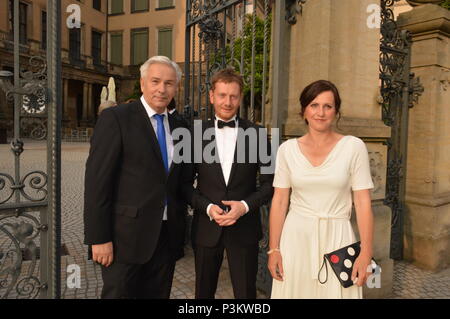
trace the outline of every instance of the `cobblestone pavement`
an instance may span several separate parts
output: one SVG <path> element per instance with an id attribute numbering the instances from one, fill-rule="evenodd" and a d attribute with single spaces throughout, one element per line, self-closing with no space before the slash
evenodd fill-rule
<path id="1" fill-rule="evenodd" d="M 62 143 L 62 243 L 67 249 L 67 255 L 61 256 L 62 284 L 61 293 L 63 298 L 73 299 L 88 298 L 99 298 L 102 286 L 100 267 L 87 260 L 87 248 L 83 243 L 83 215 L 84 169 L 89 147 L 89 143 Z M 395 262 L 393 291 L 391 298 L 399 299 L 408 298 L 450 298 L 450 269 L 437 273 L 433 273 L 422 270 L 407 262 Z M 171 295 L 171 298 L 182 299 L 190 299 L 194 297 L 195 282 L 194 261 L 192 249 L 187 246 L 185 257 L 177 263 L 175 273 Z M 23 175 L 32 170 L 46 170 L 46 151 L 44 142 L 25 141 L 25 150 L 21 157 L 21 170 Z M 216 298 L 233 298 L 227 262 L 225 258 L 220 274 Z M 14 165 L 9 145 L 0 145 L 0 172 L 12 174 Z M 74 272 L 70 265 L 79 265 L 81 273 L 81 279 L 80 288 L 69 288 L 67 284 L 67 276 Z M 5 242 L 4 238 L 0 237 L 0 249 Z M 258 292 L 258 298 L 267 298 L 264 294 Z M 24 262 L 24 268 L 29 267 L 30 262 Z M 37 267 L 34 273 L 38 273 L 40 267 Z M 11 299 L 16 296 L 14 294 L 10 294 Z M 39 244 L 38 238 L 34 241 Z"/>

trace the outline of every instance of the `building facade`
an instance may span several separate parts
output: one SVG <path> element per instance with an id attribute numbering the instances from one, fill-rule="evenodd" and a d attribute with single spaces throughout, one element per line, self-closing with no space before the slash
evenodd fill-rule
<path id="1" fill-rule="evenodd" d="M 107 85 L 109 77 L 114 77 L 117 89 L 117 103 L 123 102 L 138 92 L 139 66 L 149 57 L 155 55 L 165 55 L 182 64 L 184 56 L 185 1 L 165 0 L 152 1 L 148 0 L 76 0 L 62 0 L 62 17 L 61 21 L 62 39 L 63 115 L 63 128 L 70 129 L 93 127 L 96 120 L 102 87 Z M 46 42 L 46 12 L 47 0 L 20 0 L 19 11 L 20 20 L 21 68 L 27 68 L 31 56 L 45 56 Z M 0 70 L 13 71 L 13 0 L 0 1 Z M 7 127 L 9 134 L 12 130 L 13 103 L 7 101 L 3 91 L 0 95 L 0 118 L 2 125 Z"/>

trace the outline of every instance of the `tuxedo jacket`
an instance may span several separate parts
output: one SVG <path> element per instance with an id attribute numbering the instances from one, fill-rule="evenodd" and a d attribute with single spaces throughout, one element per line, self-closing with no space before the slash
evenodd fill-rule
<path id="1" fill-rule="evenodd" d="M 86 165 L 85 182 L 84 230 L 85 238 L 84 243 L 88 245 L 113 242 L 114 258 L 118 262 L 130 264 L 143 264 L 150 260 L 156 248 L 162 223 L 165 205 L 167 197 L 167 222 L 170 238 L 170 247 L 176 259 L 182 252 L 184 242 L 185 216 L 180 213 L 185 205 L 180 196 L 180 187 L 185 182 L 190 183 L 190 179 L 183 178 L 183 164 L 172 163 L 168 173 L 165 170 L 156 134 L 146 111 L 140 100 L 132 103 L 118 106 L 104 110 L 98 120 L 91 141 L 91 146 Z M 168 119 L 171 133 L 175 128 L 183 127 L 183 123 L 170 115 Z M 174 146 L 179 141 L 174 140 Z"/>
<path id="2" fill-rule="evenodd" d="M 245 162 L 238 161 L 237 141 L 235 149 L 234 159 L 227 185 L 225 181 L 221 165 L 216 151 L 216 160 L 213 164 L 206 162 L 202 155 L 201 163 L 193 163 L 193 172 L 196 179 L 196 187 L 193 191 L 191 205 L 195 211 L 192 223 L 192 234 L 193 246 L 198 245 L 206 247 L 213 247 L 217 245 L 224 230 L 230 233 L 228 237 L 237 245 L 258 243 L 262 236 L 259 208 L 271 199 L 273 192 L 272 184 L 273 180 L 273 174 L 259 174 L 262 166 L 270 166 L 270 162 L 264 164 L 259 154 L 259 147 L 257 147 L 257 160 L 251 160 L 249 143 L 255 144 L 255 141 L 246 140 L 244 153 L 245 157 Z M 212 222 L 206 212 L 209 204 L 223 205 L 222 200 L 234 200 L 239 201 L 244 200 L 250 209 L 246 214 L 239 218 L 236 223 L 230 226 L 221 227 L 213 219 Z M 238 127 L 245 130 L 251 127 L 266 132 L 261 126 L 257 126 L 245 119 L 238 119 Z M 258 140 L 263 139 L 269 154 L 270 154 L 270 144 L 265 133 L 264 137 L 257 135 L 257 145 L 260 145 Z M 204 121 L 202 127 L 202 132 L 210 128 L 214 128 L 214 120 Z M 202 152 L 211 143 L 215 144 L 215 133 L 210 140 L 202 140 Z M 237 140 L 242 139 L 244 135 L 239 130 Z"/>

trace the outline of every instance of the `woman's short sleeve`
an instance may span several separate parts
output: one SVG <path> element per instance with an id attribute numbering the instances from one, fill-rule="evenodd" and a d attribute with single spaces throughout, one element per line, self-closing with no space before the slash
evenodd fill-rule
<path id="1" fill-rule="evenodd" d="M 366 189 L 372 189 L 374 186 L 371 175 L 370 167 L 370 163 L 367 149 L 365 144 L 360 138 L 355 138 L 353 146 L 353 155 L 351 163 L 351 186 L 353 191 L 361 190 Z"/>
<path id="2" fill-rule="evenodd" d="M 274 179 L 273 183 L 273 187 L 284 188 L 290 188 L 291 186 L 290 178 L 291 174 L 289 168 L 287 158 L 286 158 L 288 150 L 289 140 L 280 145 L 277 153 Z"/>

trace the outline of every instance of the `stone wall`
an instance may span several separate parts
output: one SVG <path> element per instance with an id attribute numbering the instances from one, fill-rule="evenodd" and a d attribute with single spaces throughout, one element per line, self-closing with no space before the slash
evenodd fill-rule
<path id="1" fill-rule="evenodd" d="M 405 258 L 424 268 L 438 271 L 450 266 L 450 83 L 450 11 L 433 4 L 427 4 L 414 9 L 399 16 L 399 25 L 411 32 L 413 37 L 411 71 L 420 78 L 421 82 L 425 89 L 417 104 L 411 109 L 409 122 L 407 184 L 406 194 L 405 239 Z"/>

